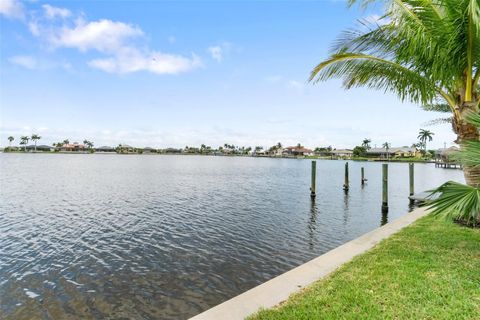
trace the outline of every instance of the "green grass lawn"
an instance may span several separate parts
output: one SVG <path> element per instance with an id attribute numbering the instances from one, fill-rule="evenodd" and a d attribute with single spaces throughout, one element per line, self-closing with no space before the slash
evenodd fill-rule
<path id="1" fill-rule="evenodd" d="M 480 229 L 472 229 L 431 217 L 427 216 L 382 242 L 373 249 L 349 262 L 328 277 L 313 284 L 294 296 L 277 308 L 261 311 L 248 319 L 430 319 L 480 319 Z"/>

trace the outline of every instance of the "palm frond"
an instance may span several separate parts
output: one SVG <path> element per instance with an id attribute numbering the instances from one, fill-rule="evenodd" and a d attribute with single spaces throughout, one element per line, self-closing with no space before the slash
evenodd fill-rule
<path id="1" fill-rule="evenodd" d="M 433 104 L 428 104 L 422 105 L 422 109 L 426 111 L 432 111 L 436 112 L 449 113 L 452 111 L 450 105 L 443 103 L 435 103 Z"/>
<path id="2" fill-rule="evenodd" d="M 416 74 L 432 84 L 430 87 L 433 93 L 426 95 L 422 92 L 422 99 L 416 99 L 420 97 L 418 89 L 415 95 L 411 92 L 400 96 L 406 99 L 413 97 L 412 102 L 425 101 L 429 98 L 440 96 L 446 100 L 451 107 L 455 107 L 457 99 L 463 99 L 459 93 L 466 86 L 465 70 L 473 77 L 472 96 L 478 96 L 480 88 L 477 83 L 480 79 L 480 17 L 480 0 L 349 0 L 349 5 L 358 4 L 362 7 L 366 7 L 374 3 L 386 3 L 385 11 L 382 17 L 386 23 L 379 24 L 374 22 L 363 21 L 360 28 L 348 30 L 340 35 L 333 47 L 331 56 L 327 61 L 344 54 L 373 56 L 377 58 L 387 60 Z M 357 70 L 352 69 L 348 72 L 342 74 L 335 72 L 331 73 L 332 77 L 343 78 L 347 88 L 355 86 L 364 86 L 378 88 L 399 93 L 398 81 L 392 85 L 379 84 L 379 82 L 388 82 L 392 76 L 387 74 L 379 81 L 379 72 L 376 68 L 372 75 L 375 79 L 371 81 L 361 80 L 355 81 L 354 77 Z M 367 74 L 361 73 L 358 77 L 365 78 Z M 387 73 L 392 71 L 387 67 Z M 428 103 L 435 101 L 430 99 Z"/>
<path id="3" fill-rule="evenodd" d="M 364 86 L 369 88 L 391 92 L 395 94 L 403 101 L 408 100 L 416 103 L 427 104 L 439 96 L 434 83 L 411 70 L 392 61 L 370 55 L 353 53 L 341 53 L 332 55 L 330 58 L 316 66 L 311 73 L 309 81 L 318 82 L 333 78 L 343 78 L 343 83 L 345 88 L 360 87 Z"/>
<path id="4" fill-rule="evenodd" d="M 466 117 L 467 122 L 468 122 L 473 125 L 477 127 L 478 128 L 480 128 L 480 114 L 478 113 L 470 112 Z"/>
<path id="5" fill-rule="evenodd" d="M 429 203 L 427 207 L 432 210 L 432 214 L 443 216 L 448 219 L 459 220 L 463 220 L 470 224 L 478 224 L 480 220 L 480 189 L 458 183 L 457 182 L 449 181 L 441 186 L 437 189 L 432 191 L 432 194 L 441 194 L 438 198 Z"/>
<path id="6" fill-rule="evenodd" d="M 449 117 L 445 118 L 439 118 L 428 121 L 423 123 L 422 125 L 425 126 L 431 126 L 443 124 L 447 124 L 452 123 L 453 119 L 453 117 Z"/>

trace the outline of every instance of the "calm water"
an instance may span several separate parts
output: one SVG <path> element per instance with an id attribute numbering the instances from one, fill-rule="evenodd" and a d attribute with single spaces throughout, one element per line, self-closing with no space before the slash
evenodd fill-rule
<path id="1" fill-rule="evenodd" d="M 0 319 L 69 319 L 80 318 L 185 319 L 259 284 L 408 212 L 408 164 L 390 164 L 390 211 L 387 217 L 381 214 L 381 167 L 379 163 L 350 162 L 352 184 L 348 196 L 342 190 L 344 161 L 317 161 L 318 195 L 314 204 L 309 196 L 310 160 L 186 156 L 17 154 L 0 154 Z M 423 191 L 448 180 L 464 181 L 461 171 L 435 168 L 432 164 L 415 164 L 416 191 Z M 368 184 L 360 188 L 360 166 L 365 167 Z"/>

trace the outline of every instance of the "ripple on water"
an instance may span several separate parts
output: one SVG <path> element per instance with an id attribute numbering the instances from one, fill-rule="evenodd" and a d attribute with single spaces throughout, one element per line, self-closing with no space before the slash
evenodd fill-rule
<path id="1" fill-rule="evenodd" d="M 168 156 L 44 155 L 0 154 L 0 249 L 0 319 L 51 318 L 55 319 L 108 318 L 185 319 L 288 270 L 380 225 L 383 218 L 380 212 L 381 169 L 378 163 L 351 163 L 351 180 L 356 181 L 360 166 L 365 167 L 369 181 L 364 188 L 352 183 L 349 195 L 342 193 L 343 161 L 318 161 L 317 200 L 312 203 L 308 195 L 310 160 Z M 408 211 L 408 167 L 404 164 L 390 164 L 391 196 L 389 219 L 398 217 Z M 429 165 L 416 165 L 417 190 L 428 189 L 448 180 L 462 181 L 461 171 L 437 169 Z"/>

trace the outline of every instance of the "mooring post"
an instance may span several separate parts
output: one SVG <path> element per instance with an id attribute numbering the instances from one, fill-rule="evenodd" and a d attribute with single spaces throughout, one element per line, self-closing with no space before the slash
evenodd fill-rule
<path id="1" fill-rule="evenodd" d="M 382 212 L 388 212 L 388 164 L 383 164 L 382 167 L 382 178 L 383 182 L 382 191 Z"/>
<path id="2" fill-rule="evenodd" d="M 311 186 L 310 190 L 311 192 L 310 194 L 312 199 L 316 197 L 316 161 L 312 161 L 311 166 Z"/>
<path id="3" fill-rule="evenodd" d="M 343 190 L 348 191 L 349 189 L 349 171 L 348 162 L 346 162 L 345 165 L 345 178 L 343 188 Z"/>
<path id="4" fill-rule="evenodd" d="M 364 167 L 361 167 L 361 185 L 363 186 L 365 182 Z"/>
<path id="5" fill-rule="evenodd" d="M 409 195 L 410 197 L 414 195 L 414 163 L 409 163 Z M 411 203 L 415 201 L 414 200 L 410 198 L 410 201 Z"/>

